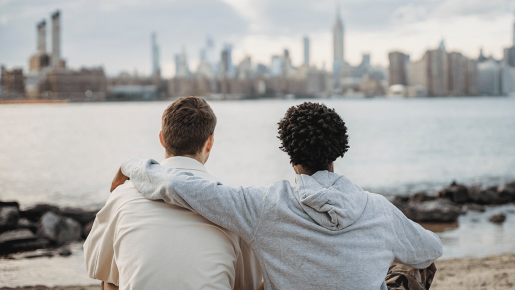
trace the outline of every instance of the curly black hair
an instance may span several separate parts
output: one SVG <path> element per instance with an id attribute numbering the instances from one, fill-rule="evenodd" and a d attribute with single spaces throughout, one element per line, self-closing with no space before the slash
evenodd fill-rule
<path id="1" fill-rule="evenodd" d="M 324 104 L 306 102 L 295 107 L 290 107 L 278 124 L 279 139 L 283 142 L 280 149 L 288 154 L 293 165 L 300 165 L 306 170 L 312 174 L 321 170 L 328 170 L 330 164 L 338 158 L 343 156 L 349 149 L 348 142 L 347 128 L 341 117 L 332 109 L 327 108 Z"/>

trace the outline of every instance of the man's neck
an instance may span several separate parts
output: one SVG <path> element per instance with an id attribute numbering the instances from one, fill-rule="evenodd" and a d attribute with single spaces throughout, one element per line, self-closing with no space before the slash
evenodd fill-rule
<path id="1" fill-rule="evenodd" d="M 167 159 L 173 157 L 186 157 L 194 159 L 198 161 L 202 164 L 204 165 L 206 163 L 200 157 L 200 155 L 173 155 L 166 153 L 165 155 L 165 159 Z"/>

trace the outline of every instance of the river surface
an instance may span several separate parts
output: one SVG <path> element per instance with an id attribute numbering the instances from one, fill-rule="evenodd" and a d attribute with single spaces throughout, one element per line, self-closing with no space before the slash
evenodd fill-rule
<path id="1" fill-rule="evenodd" d="M 384 194 L 403 194 L 421 190 L 433 192 L 455 180 L 468 185 L 479 183 L 489 185 L 515 180 L 515 98 L 440 98 L 436 99 L 408 99 L 320 100 L 336 110 L 347 124 L 350 138 L 350 150 L 335 163 L 335 171 L 346 176 L 365 189 Z M 31 104 L 0 106 L 0 201 L 17 200 L 25 208 L 38 203 L 45 203 L 93 209 L 102 207 L 109 195 L 110 182 L 121 164 L 131 157 L 164 159 L 164 150 L 158 141 L 162 112 L 170 104 L 166 102 Z M 212 173 L 233 184 L 240 185 L 265 185 L 280 179 L 286 179 L 293 183 L 295 176 L 286 153 L 279 150 L 280 143 L 277 137 L 277 123 L 289 107 L 304 102 L 299 100 L 259 100 L 261 101 L 210 102 L 219 120 L 215 133 L 215 145 L 206 167 Z M 457 226 L 439 234 L 444 246 L 444 258 L 478 257 L 515 251 L 515 205 L 488 208 L 485 213 L 470 212 L 460 217 Z M 0 260 L 0 286 L 92 284 L 85 271 L 81 245 L 72 245 L 74 254 L 70 257 Z M 495 225 L 487 221 L 490 215 L 499 212 L 507 213 L 507 221 L 502 225 Z"/>
<path id="2" fill-rule="evenodd" d="M 437 99 L 407 99 L 322 100 L 327 106 L 335 108 L 347 124 L 350 140 L 350 150 L 341 158 L 336 161 L 335 170 L 366 189 L 380 193 L 393 194 L 411 192 L 421 189 L 435 190 L 455 180 L 467 184 L 479 183 L 490 184 L 515 179 L 515 98 L 441 98 Z M 111 181 L 120 165 L 131 157 L 164 159 L 164 150 L 158 140 L 162 113 L 170 102 L 40 104 L 0 105 L 0 200 L 17 200 L 24 207 L 43 202 L 67 206 L 98 208 L 107 200 Z M 213 174 L 235 185 L 265 185 L 284 178 L 294 183 L 294 175 L 287 154 L 279 150 L 280 143 L 277 137 L 277 123 L 289 107 L 303 102 L 298 100 L 268 100 L 260 101 L 211 102 L 218 119 L 214 148 L 206 167 Z"/>

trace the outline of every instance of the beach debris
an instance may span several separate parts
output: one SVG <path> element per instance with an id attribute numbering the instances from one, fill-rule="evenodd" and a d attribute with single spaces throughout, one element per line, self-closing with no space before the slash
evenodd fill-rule
<path id="1" fill-rule="evenodd" d="M 496 224 L 500 224 L 504 223 L 506 219 L 506 215 L 503 213 L 499 213 L 492 215 L 489 219 L 489 221 Z"/>
<path id="2" fill-rule="evenodd" d="M 80 240 L 81 236 L 81 225 L 76 221 L 70 218 L 61 216 L 56 214 L 52 212 L 47 212 L 41 217 L 39 227 L 38 233 L 41 237 L 45 237 L 58 244 L 58 245 L 62 245 L 68 242 L 76 241 Z"/>
<path id="3" fill-rule="evenodd" d="M 459 216 L 462 212 L 460 208 L 454 203 L 448 199 L 444 198 L 422 202 L 412 202 L 408 204 L 403 213 L 410 219 L 417 222 L 456 222 Z"/>

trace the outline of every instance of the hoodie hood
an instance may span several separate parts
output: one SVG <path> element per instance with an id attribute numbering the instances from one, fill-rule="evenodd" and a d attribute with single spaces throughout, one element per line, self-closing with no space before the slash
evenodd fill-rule
<path id="1" fill-rule="evenodd" d="M 353 183 L 345 177 L 328 171 L 319 171 L 311 176 L 305 175 L 297 175 L 297 198 L 305 212 L 319 225 L 327 229 L 334 231 L 341 230 L 353 224 L 361 215 L 366 207 L 368 196 L 361 188 Z"/>

